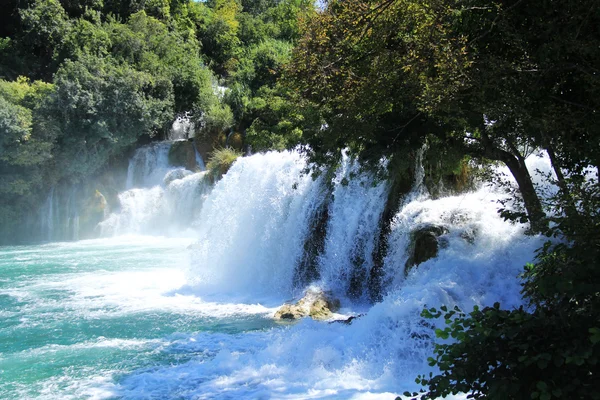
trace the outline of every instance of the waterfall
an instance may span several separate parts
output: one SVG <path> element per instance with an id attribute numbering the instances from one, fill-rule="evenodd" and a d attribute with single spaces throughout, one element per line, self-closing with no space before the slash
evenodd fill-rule
<path id="1" fill-rule="evenodd" d="M 217 184 L 205 201 L 197 221 L 198 239 L 192 254 L 193 264 L 190 276 L 192 284 L 199 286 L 204 294 L 236 295 L 250 299 L 255 296 L 276 294 L 281 297 L 289 296 L 293 291 L 294 270 L 301 256 L 310 221 L 326 197 L 322 179 L 313 180 L 310 175 L 303 173 L 307 165 L 302 156 L 294 152 L 272 152 L 238 159 L 224 177 Z"/>
<path id="2" fill-rule="evenodd" d="M 79 240 L 79 234 L 80 194 L 81 188 L 77 185 L 59 185 L 51 188 L 47 197 L 39 211 L 38 225 L 39 235 L 32 235 L 38 237 L 45 241 L 58 241 Z"/>
<path id="3" fill-rule="evenodd" d="M 196 218 L 201 208 L 202 202 L 211 187 L 204 171 L 195 173 L 184 168 L 172 166 L 169 162 L 169 151 L 173 142 L 157 142 L 137 149 L 129 163 L 127 175 L 127 190 L 119 194 L 118 199 L 121 208 L 107 216 L 99 225 L 102 236 L 115 236 L 129 234 L 184 236 L 190 234 L 188 230 L 192 228 L 192 223 Z M 199 165 L 203 165 L 203 159 L 196 152 L 196 158 Z"/>
<path id="4" fill-rule="evenodd" d="M 177 140 L 186 140 L 190 138 L 194 135 L 195 124 L 191 121 L 191 113 L 187 112 L 185 114 L 179 115 L 173 123 L 171 128 L 168 133 L 168 140 L 172 141 Z"/>
<path id="5" fill-rule="evenodd" d="M 333 181 L 333 201 L 330 206 L 325 249 L 320 261 L 320 267 L 323 284 L 327 287 L 334 290 L 339 295 L 349 295 L 353 297 L 361 297 L 364 293 L 365 286 L 373 264 L 373 252 L 378 232 L 380 218 L 384 208 L 388 189 L 386 182 L 375 182 L 374 177 L 366 173 L 359 173 L 360 166 L 345 155 Z"/>
<path id="6" fill-rule="evenodd" d="M 165 176 L 172 168 L 169 164 L 168 158 L 171 142 L 157 142 L 137 149 L 129 163 L 127 174 L 126 188 L 131 189 L 135 187 L 150 187 L 161 184 Z"/>
<path id="7" fill-rule="evenodd" d="M 306 173 L 308 165 L 304 157 L 296 151 L 271 152 L 238 159 L 224 177 L 215 186 L 204 172 L 194 172 L 169 164 L 169 151 L 173 142 L 158 142 L 139 148 L 130 160 L 127 172 L 127 189 L 118 195 L 119 207 L 109 214 L 104 210 L 104 220 L 97 225 L 102 237 L 134 234 L 197 237 L 191 255 L 190 285 L 204 295 L 227 294 L 248 299 L 260 296 L 277 302 L 297 296 L 309 284 L 317 285 L 350 302 L 369 302 L 367 283 L 372 275 L 374 253 L 380 240 L 381 218 L 388 198 L 389 184 L 360 169 L 358 163 L 344 154 L 334 177 L 324 174 L 316 180 Z M 506 223 L 497 216 L 495 203 L 505 195 L 492 188 L 485 188 L 459 196 L 430 200 L 423 183 L 422 150 L 416 156 L 415 182 L 393 219 L 387 240 L 388 246 L 381 268 L 383 294 L 398 287 L 416 271 L 424 271 L 445 257 L 462 255 L 481 265 L 483 259 L 493 259 L 499 251 L 508 251 L 507 238 L 518 236 L 521 228 Z M 69 188 L 53 188 L 41 210 L 42 235 L 48 240 L 72 240 L 78 238 L 81 209 L 80 190 L 74 186 Z M 407 268 L 416 230 L 433 226 L 440 231 L 438 257 L 412 269 Z M 458 257 L 455 262 L 465 264 L 470 262 Z"/>

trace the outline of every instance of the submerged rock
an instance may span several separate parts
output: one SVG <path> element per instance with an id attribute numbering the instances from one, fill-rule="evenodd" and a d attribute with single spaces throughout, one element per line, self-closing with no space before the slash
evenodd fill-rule
<path id="1" fill-rule="evenodd" d="M 164 184 L 167 186 L 172 182 L 176 180 L 182 179 L 194 173 L 186 169 L 182 168 L 180 169 L 173 170 L 168 172 L 163 179 Z"/>
<path id="2" fill-rule="evenodd" d="M 308 289 L 304 297 L 294 304 L 285 304 L 275 313 L 274 318 L 281 320 L 296 320 L 309 316 L 316 320 L 326 320 L 331 318 L 334 312 L 338 311 L 340 307 L 340 300 L 331 297 L 323 291 L 319 289 Z"/>
<path id="3" fill-rule="evenodd" d="M 478 233 L 476 229 L 471 228 L 467 228 L 462 232 L 460 233 L 460 237 L 468 243 L 472 245 L 474 244 Z"/>
<path id="4" fill-rule="evenodd" d="M 414 267 L 430 259 L 437 257 L 438 253 L 440 247 L 444 247 L 444 243 L 439 237 L 449 232 L 446 227 L 434 225 L 430 225 L 416 230 L 411 235 L 411 245 L 409 251 L 410 256 L 405 265 L 405 272 L 406 274 Z"/>

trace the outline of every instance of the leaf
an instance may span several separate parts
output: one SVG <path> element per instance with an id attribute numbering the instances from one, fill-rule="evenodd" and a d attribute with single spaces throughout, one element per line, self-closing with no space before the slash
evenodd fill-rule
<path id="1" fill-rule="evenodd" d="M 444 339 L 448 339 L 449 335 L 449 334 L 446 330 L 442 330 L 438 328 L 438 329 L 435 330 L 435 333 L 438 338 Z"/>

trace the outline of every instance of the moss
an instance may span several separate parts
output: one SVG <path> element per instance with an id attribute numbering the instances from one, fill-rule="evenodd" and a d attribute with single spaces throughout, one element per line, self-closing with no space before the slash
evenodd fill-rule
<path id="1" fill-rule="evenodd" d="M 423 164 L 425 171 L 425 184 L 430 194 L 435 198 L 449 194 L 458 194 L 469 190 L 473 188 L 474 177 L 475 173 L 471 164 L 471 159 L 463 154 L 434 138 L 428 138 L 428 149 L 425 154 L 425 158 Z"/>

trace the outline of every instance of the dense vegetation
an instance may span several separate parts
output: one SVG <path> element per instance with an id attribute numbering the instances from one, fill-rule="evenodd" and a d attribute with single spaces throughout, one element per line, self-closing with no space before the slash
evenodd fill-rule
<path id="1" fill-rule="evenodd" d="M 144 137 L 163 138 L 176 116 L 186 113 L 197 122 L 197 138 L 215 148 L 239 142 L 246 135 L 246 145 L 256 149 L 283 148 L 299 140 L 304 117 L 292 106 L 290 92 L 276 83 L 284 63 L 289 59 L 293 45 L 299 37 L 299 18 L 314 12 L 312 2 L 303 0 L 259 1 L 217 0 L 204 3 L 185 0 L 117 1 L 73 0 L 14 0 L 5 5 L 0 21 L 0 239 L 14 241 L 25 216 L 34 214 L 52 186 L 60 182 L 72 184 L 88 179 L 108 168 Z M 230 90 L 221 91 L 218 85 L 226 85 Z"/>
<path id="2" fill-rule="evenodd" d="M 447 321 L 448 327 L 435 331 L 441 341 L 431 362 L 441 373 L 417 379 L 426 388 L 421 398 L 432 398 L 465 391 L 475 398 L 509 399 L 600 398 L 599 360 L 600 354 L 600 188 L 597 181 L 600 164 L 600 30 L 600 4 L 593 0 L 426 0 L 328 0 L 320 11 L 308 0 L 215 0 L 204 2 L 181 0 L 10 0 L 0 19 L 0 237 L 12 232 L 23 216 L 34 211 L 51 186 L 60 181 L 78 182 L 102 171 L 144 137 L 162 137 L 177 115 L 188 112 L 197 123 L 196 139 L 216 148 L 230 146 L 237 150 L 217 151 L 212 167 L 215 177 L 223 172 L 242 149 L 282 149 L 300 144 L 314 163 L 335 165 L 344 149 L 370 167 L 380 169 L 382 156 L 388 158 L 392 180 L 405 173 L 419 149 L 427 145 L 430 180 L 449 174 L 462 181 L 468 168 L 493 162 L 505 164 L 515 178 L 517 202 L 502 211 L 504 218 L 530 224 L 530 232 L 549 236 L 549 241 L 523 273 L 523 293 L 529 306 L 516 310 L 504 310 L 499 306 L 473 311 L 427 309 L 422 317 Z M 544 197 L 533 183 L 524 158 L 543 150 L 551 161 L 558 193 Z"/>

